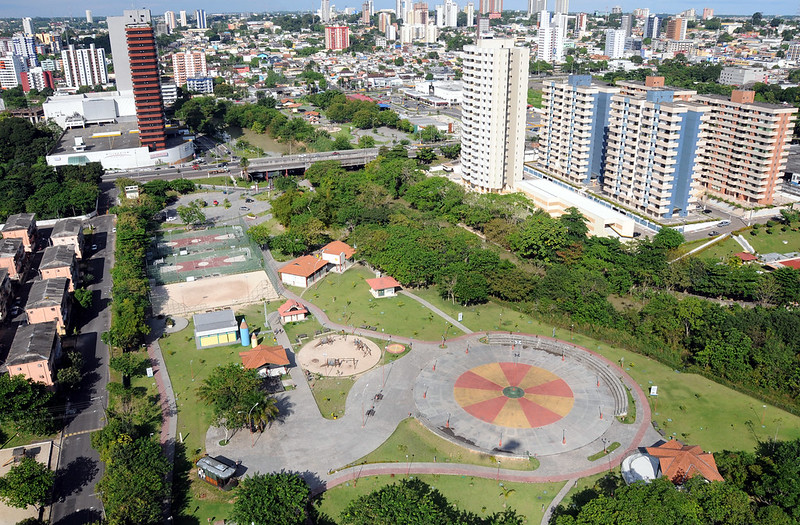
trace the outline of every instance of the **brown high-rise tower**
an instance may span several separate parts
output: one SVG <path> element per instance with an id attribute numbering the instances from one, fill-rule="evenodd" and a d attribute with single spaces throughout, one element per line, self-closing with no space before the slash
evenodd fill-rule
<path id="1" fill-rule="evenodd" d="M 149 24 L 134 24 L 125 27 L 133 89 L 141 144 L 148 147 L 150 151 L 166 149 L 166 142 L 164 111 L 159 78 L 158 59 L 153 29 Z"/>

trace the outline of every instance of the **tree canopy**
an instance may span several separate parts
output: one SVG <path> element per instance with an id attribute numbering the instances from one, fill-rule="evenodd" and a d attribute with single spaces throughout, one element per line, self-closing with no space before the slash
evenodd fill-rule
<path id="1" fill-rule="evenodd" d="M 304 525 L 308 519 L 308 508 L 310 497 L 310 489 L 304 480 L 297 474 L 281 472 L 270 474 L 261 474 L 257 473 L 244 479 L 239 486 L 231 517 L 237 523 L 252 523 L 258 525 L 270 525 L 279 523 L 283 525 Z"/>

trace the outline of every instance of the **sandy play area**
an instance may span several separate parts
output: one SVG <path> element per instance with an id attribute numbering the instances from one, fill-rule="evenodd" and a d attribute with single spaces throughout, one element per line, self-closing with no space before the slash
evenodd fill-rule
<path id="1" fill-rule="evenodd" d="M 302 347 L 298 355 L 298 363 L 305 370 L 325 376 L 350 376 L 369 370 L 379 362 L 381 357 L 381 351 L 377 344 L 369 340 L 350 335 L 331 334 L 314 339 Z"/>
<path id="2" fill-rule="evenodd" d="M 277 299 L 278 296 L 264 271 L 246 273 L 199 279 L 193 282 L 185 282 L 153 287 L 151 294 L 151 300 L 154 312 L 158 314 L 169 315 L 184 315 L 223 307 Z"/>

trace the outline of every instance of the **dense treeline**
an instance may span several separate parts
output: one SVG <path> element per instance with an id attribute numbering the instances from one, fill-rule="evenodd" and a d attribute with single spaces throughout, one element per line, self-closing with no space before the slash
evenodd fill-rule
<path id="1" fill-rule="evenodd" d="M 700 94 L 717 94 L 730 96 L 733 86 L 719 84 L 718 81 L 723 65 L 706 63 L 689 64 L 684 55 L 680 54 L 675 58 L 661 61 L 654 72 L 652 68 L 642 68 L 630 71 L 617 71 L 606 73 L 603 78 L 607 82 L 614 82 L 618 80 L 633 80 L 644 81 L 647 76 L 655 75 L 665 77 L 665 85 L 695 90 Z"/>
<path id="2" fill-rule="evenodd" d="M 484 302 L 490 298 L 507 301 L 520 310 L 563 326 L 574 326 L 594 336 L 661 360 L 676 368 L 688 367 L 796 410 L 800 386 L 800 339 L 800 314 L 781 306 L 800 299 L 800 272 L 790 269 L 761 273 L 750 267 L 725 263 L 712 263 L 690 258 L 680 263 L 668 264 L 672 251 L 683 242 L 682 234 L 667 228 L 652 238 L 624 244 L 617 239 L 588 237 L 585 220 L 574 208 L 557 220 L 535 210 L 521 197 L 466 194 L 461 187 L 443 178 L 427 178 L 416 163 L 404 157 L 405 149 L 396 146 L 361 171 L 347 172 L 334 162 L 316 164 L 306 172 L 316 191 L 305 191 L 282 182 L 285 192 L 272 203 L 276 219 L 288 229 L 284 234 L 270 238 L 263 228 L 252 229 L 253 238 L 285 253 L 299 254 L 329 241 L 328 231 L 344 231 L 366 261 L 398 279 L 404 286 L 434 286 L 444 298 L 464 304 Z M 722 306 L 700 297 L 675 295 L 675 289 L 698 295 L 744 299 L 758 298 L 762 305 L 751 308 Z M 612 306 L 613 296 L 633 296 L 639 306 L 623 309 Z M 501 257 L 501 247 L 516 253 L 520 265 Z M 486 236 L 487 244 L 458 226 L 459 222 Z"/>
<path id="3" fill-rule="evenodd" d="M 691 478 L 678 489 L 669 479 L 660 478 L 649 484 L 640 483 L 624 486 L 618 475 L 608 474 L 593 486 L 573 495 L 571 504 L 558 506 L 550 520 L 551 525 L 608 525 L 622 523 L 647 523 L 656 524 L 697 523 L 727 525 L 757 523 L 779 525 L 790 525 L 800 522 L 800 486 L 796 482 L 800 473 L 800 464 L 797 460 L 800 449 L 800 440 L 788 442 L 761 442 L 755 453 L 724 451 L 715 455 L 717 466 L 725 481 L 708 483 L 701 478 Z"/>
<path id="4" fill-rule="evenodd" d="M 84 166 L 63 166 L 56 168 L 47 165 L 44 159 L 47 152 L 57 138 L 53 131 L 42 127 L 35 127 L 26 120 L 17 118 L 0 119 L 0 221 L 4 221 L 9 215 L 23 212 L 36 213 L 38 219 L 45 219 L 80 215 L 92 211 L 95 207 L 99 192 L 98 187 L 103 171 L 99 163 L 91 163 Z"/>

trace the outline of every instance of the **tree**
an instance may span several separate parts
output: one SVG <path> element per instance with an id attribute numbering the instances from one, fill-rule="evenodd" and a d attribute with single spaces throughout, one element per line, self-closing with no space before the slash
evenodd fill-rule
<path id="1" fill-rule="evenodd" d="M 511 236 L 509 240 L 512 250 L 527 258 L 539 259 L 545 262 L 553 262 L 557 252 L 564 248 L 568 244 L 567 227 L 543 213 L 537 213 L 532 216 L 523 224 L 522 228 Z"/>
<path id="2" fill-rule="evenodd" d="M 430 525 L 451 524 L 457 521 L 459 512 L 436 490 L 416 478 L 385 486 L 352 501 L 341 514 L 340 521 L 343 525 L 385 525 L 401 523 L 413 523 L 417 525 Z"/>
<path id="3" fill-rule="evenodd" d="M 456 143 L 458 144 L 454 144 L 440 147 L 440 150 L 443 156 L 449 159 L 453 159 L 457 158 L 460 154 L 461 148 L 461 143 Z"/>
<path id="4" fill-rule="evenodd" d="M 200 203 L 193 201 L 187 206 L 178 206 L 177 212 L 181 219 L 184 223 L 193 226 L 205 223 L 207 219 L 204 212 L 202 211 Z"/>
<path id="5" fill-rule="evenodd" d="M 147 360 L 146 357 L 130 352 L 126 352 L 119 356 L 112 357 L 108 365 L 114 370 L 129 378 L 135 376 L 142 375 L 144 365 Z"/>
<path id="6" fill-rule="evenodd" d="M 566 227 L 566 234 L 569 241 L 580 243 L 585 241 L 588 231 L 587 220 L 576 207 L 571 207 L 566 209 L 564 214 L 559 217 L 558 221 Z"/>
<path id="7" fill-rule="evenodd" d="M 685 240 L 683 234 L 672 228 L 663 228 L 653 237 L 653 242 L 655 246 L 663 248 L 667 250 L 673 250 L 679 247 Z"/>
<path id="8" fill-rule="evenodd" d="M 270 226 L 266 223 L 262 223 L 248 228 L 247 233 L 251 240 L 260 246 L 267 246 L 269 242 L 271 235 L 271 230 Z"/>
<path id="9" fill-rule="evenodd" d="M 0 498 L 8 505 L 19 508 L 24 508 L 31 506 L 42 507 L 46 504 L 54 482 L 54 472 L 45 465 L 32 458 L 25 456 L 17 465 L 13 466 L 9 472 L 0 479 Z"/>
<path id="10" fill-rule="evenodd" d="M 249 523 L 260 525 L 282 524 L 287 525 L 302 525 L 306 523 L 308 518 L 308 506 L 310 498 L 310 490 L 307 484 L 299 475 L 284 472 L 269 474 L 256 474 L 243 480 L 238 489 L 238 494 L 234 503 L 231 517 L 233 521 L 244 524 Z"/>
<path id="11" fill-rule="evenodd" d="M 437 156 L 433 149 L 424 147 L 417 150 L 416 158 L 419 163 L 424 164 L 429 164 L 436 160 Z"/>
<path id="12" fill-rule="evenodd" d="M 373 148 L 375 145 L 375 140 L 372 136 L 366 135 L 362 135 L 364 136 L 359 137 L 358 143 L 358 147 L 361 149 Z"/>
<path id="13" fill-rule="evenodd" d="M 241 168 L 244 175 L 247 180 L 251 180 L 248 172 L 248 168 L 250 164 L 250 160 L 246 157 L 242 157 L 239 162 L 240 168 Z"/>
<path id="14" fill-rule="evenodd" d="M 73 296 L 76 301 L 82 308 L 87 309 L 91 308 L 92 302 L 92 290 L 85 288 L 78 288 L 74 290 Z"/>
<path id="15" fill-rule="evenodd" d="M 51 429 L 53 422 L 48 407 L 53 394 L 46 389 L 44 384 L 29 380 L 20 375 L 10 376 L 4 373 L 0 378 L 0 420 L 11 423 L 12 428 L 18 431 L 39 434 L 47 434 Z"/>

